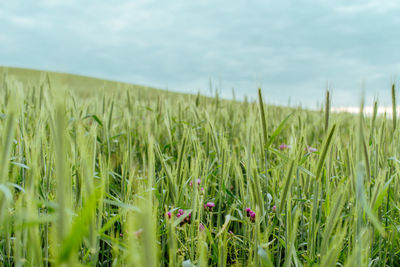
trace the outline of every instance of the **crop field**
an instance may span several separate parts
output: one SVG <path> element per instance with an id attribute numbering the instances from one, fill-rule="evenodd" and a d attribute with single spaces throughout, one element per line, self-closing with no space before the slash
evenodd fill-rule
<path id="1" fill-rule="evenodd" d="M 327 91 L 325 107 L 318 111 L 267 105 L 261 88 L 257 100 L 242 102 L 198 95 L 186 95 L 142 87 L 72 76 L 11 70 L 0 73 L 0 261 L 2 266 L 290 266 L 400 266 L 400 142 L 400 126 L 395 115 L 391 118 L 377 114 L 377 101 L 372 116 L 330 112 L 330 97 Z M 397 110 L 395 85 L 386 92 L 393 97 L 393 110 Z"/>

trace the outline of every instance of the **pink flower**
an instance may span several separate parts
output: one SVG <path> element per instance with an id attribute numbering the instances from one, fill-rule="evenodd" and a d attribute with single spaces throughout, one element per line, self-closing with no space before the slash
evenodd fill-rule
<path id="1" fill-rule="evenodd" d="M 184 212 L 181 208 L 180 210 L 179 208 L 178 213 L 176 217 L 179 218 L 180 216 L 184 214 Z"/>
<path id="2" fill-rule="evenodd" d="M 168 219 L 171 219 L 172 215 L 171 212 L 169 212 L 167 213 Z"/>
<path id="3" fill-rule="evenodd" d="M 311 152 L 312 153 L 318 151 L 317 149 L 310 146 L 306 146 L 308 147 L 305 149 L 307 152 Z"/>
<path id="4" fill-rule="evenodd" d="M 188 213 L 184 219 L 180 222 L 180 225 L 184 225 L 185 223 L 189 223 L 190 225 L 191 221 L 191 213 Z M 179 213 L 175 216 L 178 218 L 185 214 L 185 213 L 183 209 L 179 209 L 178 212 Z"/>
<path id="5" fill-rule="evenodd" d="M 201 179 L 197 179 L 197 184 L 200 185 L 201 183 Z M 191 188 L 193 184 L 191 180 L 189 184 L 190 186 Z"/>
<path id="6" fill-rule="evenodd" d="M 253 222 L 255 222 L 256 213 L 252 211 L 250 213 L 250 220 Z"/>
<path id="7" fill-rule="evenodd" d="M 272 208 L 272 212 L 276 212 L 276 208 L 277 208 L 275 204 Z"/>
<path id="8" fill-rule="evenodd" d="M 210 211 L 213 211 L 211 210 L 215 207 L 215 203 L 211 202 L 209 202 L 203 206 Z"/>
<path id="9" fill-rule="evenodd" d="M 256 213 L 249 208 L 246 208 L 245 210 L 247 214 L 247 217 L 250 217 L 250 220 L 253 222 L 255 222 L 255 219 Z"/>
<path id="10" fill-rule="evenodd" d="M 199 226 L 199 231 L 202 232 L 205 230 L 205 227 L 201 222 Z"/>
<path id="11" fill-rule="evenodd" d="M 285 144 L 281 144 L 279 147 L 280 150 L 290 149 L 292 147 L 289 145 Z"/>
<path id="12" fill-rule="evenodd" d="M 247 217 L 249 217 L 251 212 L 253 211 L 249 208 L 246 208 L 245 210 L 247 214 Z"/>

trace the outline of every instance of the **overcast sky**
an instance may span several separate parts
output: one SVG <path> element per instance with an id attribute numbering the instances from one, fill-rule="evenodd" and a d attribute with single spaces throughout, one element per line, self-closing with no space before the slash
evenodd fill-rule
<path id="1" fill-rule="evenodd" d="M 228 1 L 172 1 L 79 1 L 75 0 L 65 1 L 15 1 L 0 1 L 0 65 L 33 68 L 74 73 L 152 86 L 177 91 L 209 93 L 210 82 L 221 91 L 223 97 L 231 97 L 233 87 L 238 98 L 245 96 L 256 97 L 257 86 L 262 86 L 265 97 L 269 103 L 287 104 L 290 97 L 292 103 L 313 106 L 323 101 L 325 86 L 329 82 L 333 91 L 333 101 L 335 106 L 358 105 L 363 83 L 369 100 L 377 95 L 383 104 L 390 104 L 390 82 L 399 80 L 400 68 L 400 1 L 395 0 L 347 1 L 342 0 L 328 1 L 289 0 L 273 1 L 242 0 Z"/>

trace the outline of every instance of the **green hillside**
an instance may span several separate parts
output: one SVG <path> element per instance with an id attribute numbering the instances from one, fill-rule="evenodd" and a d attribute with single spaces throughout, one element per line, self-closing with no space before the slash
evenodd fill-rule
<path id="1" fill-rule="evenodd" d="M 20 68 L 16 68 L 4 67 L 0 66 L 0 72 L 1 76 L 0 79 L 4 79 L 4 74 L 8 74 L 9 77 L 24 83 L 26 85 L 37 85 L 41 81 L 47 78 L 46 75 L 48 75 L 50 79 L 52 84 L 56 87 L 63 87 L 77 91 L 96 90 L 102 89 L 107 90 L 115 90 L 115 88 L 122 88 L 120 87 L 129 88 L 139 88 L 151 90 L 155 90 L 156 89 L 143 86 L 135 85 L 96 78 L 78 75 L 57 72 L 43 71 L 31 69 Z"/>

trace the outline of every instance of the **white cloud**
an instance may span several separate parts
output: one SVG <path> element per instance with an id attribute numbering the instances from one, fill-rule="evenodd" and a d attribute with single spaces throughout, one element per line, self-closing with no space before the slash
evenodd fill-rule
<path id="1" fill-rule="evenodd" d="M 334 6 L 334 8 L 337 12 L 341 13 L 350 14 L 355 14 L 364 12 L 385 13 L 391 11 L 395 11 L 400 9 L 400 2 L 395 0 L 388 1 L 376 0 L 370 0 L 368 1 L 355 1 L 359 3 L 354 4 L 350 2 L 346 1 L 346 4 L 341 4 Z"/>

